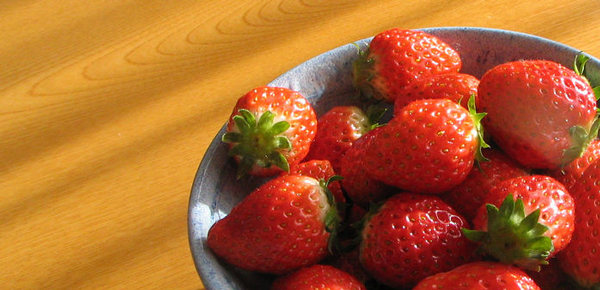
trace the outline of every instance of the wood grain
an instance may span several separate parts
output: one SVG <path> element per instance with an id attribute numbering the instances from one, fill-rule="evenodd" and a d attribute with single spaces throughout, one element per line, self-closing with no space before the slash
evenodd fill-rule
<path id="1" fill-rule="evenodd" d="M 0 3 L 0 174 L 0 279 L 3 289 L 204 289 L 194 267 L 187 240 L 187 205 L 193 177 L 207 147 L 225 121 L 236 99 L 251 88 L 264 84 L 303 61 L 335 47 L 370 36 L 390 27 L 476 26 L 506 29 L 530 33 L 565 43 L 600 57 L 600 1 L 499 1 L 415 1 L 318 1 L 314 0 L 234 1 L 115 1 L 49 1 L 13 0 Z"/>

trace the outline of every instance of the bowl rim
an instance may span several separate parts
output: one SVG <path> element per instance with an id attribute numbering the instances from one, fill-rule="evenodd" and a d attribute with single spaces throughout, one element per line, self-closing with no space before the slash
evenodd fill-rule
<path id="1" fill-rule="evenodd" d="M 211 158 L 222 145 L 218 137 L 225 133 L 226 129 L 226 122 L 216 134 L 214 139 L 212 140 L 203 156 L 196 172 L 192 185 L 188 203 L 187 221 L 188 239 L 192 257 L 196 270 L 202 282 L 207 290 L 216 289 L 214 276 L 216 273 L 206 270 L 203 266 L 198 256 L 203 255 L 207 248 L 199 240 L 205 236 L 198 228 L 194 226 L 197 222 L 194 218 L 194 207 L 201 194 L 200 189 L 204 181 L 205 175 L 209 168 Z M 502 29 L 471 26 L 444 26 L 442 27 L 432 27 L 413 29 L 428 32 L 440 33 L 449 32 L 480 32 L 494 34 L 513 36 L 519 38 L 526 38 L 555 47 L 560 50 L 572 51 L 578 49 L 550 39 L 535 35 L 516 31 Z M 317 61 L 318 58 L 326 54 L 347 49 L 355 44 L 367 44 L 374 37 L 367 37 L 351 43 L 344 44 L 319 54 L 302 62 L 271 81 L 267 85 L 277 83 L 288 74 L 295 71 L 302 66 Z M 585 51 L 579 51 L 590 58 L 588 63 L 592 63 L 596 68 L 600 68 L 600 61 L 599 59 L 584 52 Z M 595 76 L 594 83 L 600 84 L 600 76 Z"/>

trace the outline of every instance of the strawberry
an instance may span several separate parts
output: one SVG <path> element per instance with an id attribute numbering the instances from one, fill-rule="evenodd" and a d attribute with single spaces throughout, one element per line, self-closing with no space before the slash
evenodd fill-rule
<path id="1" fill-rule="evenodd" d="M 230 149 L 229 153 L 239 163 L 238 172 L 238 178 L 248 174 L 258 176 L 272 176 L 282 171 L 289 171 L 290 164 L 298 163 L 307 155 L 317 129 L 317 117 L 311 105 L 304 96 L 299 93 L 286 88 L 270 87 L 265 86 L 256 88 L 239 98 L 228 121 L 227 132 L 221 137 L 224 142 L 229 143 Z"/>
<path id="2" fill-rule="evenodd" d="M 444 98 L 449 99 L 461 104 L 463 107 L 468 108 L 468 101 L 471 96 L 476 96 L 479 83 L 479 79 L 472 75 L 461 73 L 449 73 L 445 74 L 437 74 L 428 76 L 424 76 L 416 80 L 404 88 L 395 100 L 394 105 L 394 111 L 397 112 L 399 111 L 410 102 L 421 99 L 427 99 Z"/>
<path id="3" fill-rule="evenodd" d="M 452 101 L 445 99 L 416 100 L 406 106 L 378 131 L 372 143 L 365 154 L 365 169 L 372 178 L 393 186 L 412 192 L 438 194 L 447 191 L 461 183 L 467 176 L 472 168 L 480 147 L 485 145 L 478 131 L 478 120 L 481 116 L 473 116 L 467 109 Z"/>
<path id="4" fill-rule="evenodd" d="M 358 247 L 356 247 L 351 250 L 343 252 L 337 255 L 332 256 L 327 262 L 327 264 L 333 266 L 350 274 L 362 283 L 366 283 L 368 281 L 372 279 L 363 269 L 359 259 L 360 252 Z"/>
<path id="5" fill-rule="evenodd" d="M 539 290 L 540 288 L 528 274 L 517 267 L 500 263 L 488 261 L 478 261 L 463 265 L 449 271 L 428 277 L 419 282 L 412 290 L 447 289 L 452 289 L 457 290 L 461 289 L 470 290 Z"/>
<path id="6" fill-rule="evenodd" d="M 572 240 L 566 247 L 557 257 L 563 270 L 581 285 L 587 288 L 594 286 L 600 286 L 600 235 L 597 234 L 600 230 L 600 181 L 600 160 L 596 160 L 594 163 L 590 164 L 583 174 L 577 181 L 570 191 L 575 203 L 575 209 L 576 213 Z"/>
<path id="7" fill-rule="evenodd" d="M 380 283 L 393 288 L 409 288 L 425 277 L 441 272 L 447 271 L 457 266 L 471 261 L 473 257 L 474 246 L 461 232 L 461 228 L 468 227 L 467 221 L 449 206 L 436 196 L 402 192 L 391 197 L 386 201 L 366 219 L 362 235 L 362 240 L 360 246 L 360 259 L 365 271 Z"/>
<path id="8" fill-rule="evenodd" d="M 541 265 L 547 264 L 547 260 L 565 248 L 571 240 L 574 227 L 574 201 L 563 185 L 551 177 L 540 175 L 529 175 L 514 178 L 503 181 L 490 190 L 483 206 L 478 211 L 472 222 L 474 230 L 463 230 L 468 238 L 480 244 L 480 249 L 488 255 L 504 263 L 514 264 L 524 269 L 539 271 Z"/>
<path id="9" fill-rule="evenodd" d="M 452 189 L 448 192 L 443 194 L 441 198 L 461 214 L 468 220 L 472 220 L 478 209 L 482 206 L 489 191 L 501 181 L 520 176 L 528 175 L 528 172 L 507 156 L 501 151 L 494 149 L 485 149 L 482 154 L 489 160 L 480 162 L 472 169 L 464 181 Z"/>
<path id="10" fill-rule="evenodd" d="M 369 208 L 371 204 L 379 203 L 396 191 L 393 187 L 372 178 L 367 173 L 364 164 L 367 149 L 370 145 L 381 128 L 381 126 L 370 131 L 354 142 L 352 146 L 341 159 L 341 170 L 340 175 L 344 177 L 341 181 L 342 187 L 351 201 L 365 209 Z"/>
<path id="11" fill-rule="evenodd" d="M 494 141 L 512 158 L 527 168 L 542 169 L 556 169 L 569 163 L 582 154 L 590 141 L 597 135 L 597 125 L 593 126 L 596 114 L 596 101 L 593 90 L 588 81 L 574 71 L 558 63 L 544 60 L 522 60 L 501 64 L 489 70 L 482 76 L 478 91 L 478 100 L 477 107 L 488 114 L 482 123 Z"/>
<path id="12" fill-rule="evenodd" d="M 556 179 L 565 185 L 569 189 L 575 184 L 577 180 L 583 173 L 591 163 L 600 158 L 600 140 L 596 139 L 592 140 L 582 156 L 577 158 L 570 163 L 563 167 L 559 169 L 554 170 L 548 173 L 548 174 Z"/>
<path id="13" fill-rule="evenodd" d="M 355 86 L 368 98 L 383 100 L 393 103 L 403 88 L 422 76 L 444 73 L 455 73 L 459 71 L 462 65 L 460 55 L 454 49 L 437 37 L 421 31 L 394 28 L 377 34 L 370 42 L 367 50 L 360 52 L 359 58 L 353 63 L 353 75 Z"/>
<path id="14" fill-rule="evenodd" d="M 292 166 L 289 173 L 283 173 L 281 174 L 302 175 L 309 176 L 314 178 L 318 180 L 330 180 L 328 184 L 328 188 L 337 203 L 345 203 L 346 200 L 339 180 L 331 180 L 336 174 L 331 164 L 328 160 L 309 160 Z"/>
<path id="15" fill-rule="evenodd" d="M 285 276 L 278 277 L 273 283 L 271 290 L 330 290 L 334 289 L 338 290 L 366 290 L 366 287 L 352 275 L 348 273 L 329 265 L 313 265 L 298 270 Z"/>
<path id="16" fill-rule="evenodd" d="M 311 177 L 296 175 L 283 175 L 270 180 L 251 193 L 232 209 L 230 213 L 211 227 L 208 233 L 207 243 L 214 253 L 230 264 L 246 270 L 274 274 L 283 274 L 318 262 L 325 258 L 330 252 L 339 219 L 333 198 L 326 189 L 326 185 Z"/>
<path id="17" fill-rule="evenodd" d="M 340 160 L 347 150 L 351 147 L 353 142 L 371 129 L 373 124 L 366 113 L 360 108 L 356 106 L 336 106 L 331 109 L 321 116 L 318 120 L 317 132 L 306 159 L 308 160 L 315 159 L 320 159 L 329 160 L 336 172 L 340 172 Z"/>
<path id="18" fill-rule="evenodd" d="M 536 271 L 526 270 L 525 271 L 536 283 L 541 289 L 548 290 L 560 290 L 569 289 L 573 290 L 576 289 L 576 286 L 562 270 L 558 261 L 556 258 L 553 258 L 548 261 L 548 265 L 542 265 L 540 271 Z"/>

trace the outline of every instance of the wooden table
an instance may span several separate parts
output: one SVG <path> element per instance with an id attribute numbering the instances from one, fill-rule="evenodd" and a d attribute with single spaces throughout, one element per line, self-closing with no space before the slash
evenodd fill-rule
<path id="1" fill-rule="evenodd" d="M 476 26 L 514 30 L 550 38 L 600 57 L 600 0 L 499 1 L 439 1 L 435 0 L 371 1 L 240 1 L 129 1 L 125 0 L 85 1 L 64 0 L 51 1 L 4 0 L 0 5 L 0 229 L 0 289 L 204 289 L 194 267 L 187 239 L 187 205 L 193 177 L 207 147 L 225 121 L 236 99 L 251 88 L 264 84 L 303 61 L 335 47 L 370 36 L 392 27 L 415 28 L 442 26 Z"/>

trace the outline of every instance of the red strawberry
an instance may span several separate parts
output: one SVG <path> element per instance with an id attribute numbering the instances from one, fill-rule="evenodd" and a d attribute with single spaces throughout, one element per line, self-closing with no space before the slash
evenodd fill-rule
<path id="1" fill-rule="evenodd" d="M 362 283 L 366 283 L 368 281 L 372 279 L 363 269 L 359 259 L 360 252 L 358 247 L 356 247 L 351 250 L 332 256 L 328 263 L 328 264 L 333 266 L 350 274 Z"/>
<path id="2" fill-rule="evenodd" d="M 473 230 L 465 230 L 465 234 L 472 240 L 481 244 L 481 248 L 486 254 L 507 264 L 514 264 L 524 269 L 539 271 L 539 266 L 547 263 L 547 259 L 564 249 L 571 240 L 574 227 L 574 201 L 563 185 L 551 177 L 540 175 L 529 175 L 505 180 L 490 190 L 486 199 L 487 204 L 481 207 L 473 221 Z"/>
<path id="3" fill-rule="evenodd" d="M 270 290 L 355 290 L 366 290 L 365 286 L 353 276 L 341 270 L 329 265 L 313 265 L 298 270 L 285 276 L 278 277 L 274 282 Z"/>
<path id="4" fill-rule="evenodd" d="M 540 289 L 533 279 L 522 270 L 516 267 L 495 262 L 485 261 L 477 261 L 460 266 L 447 272 L 441 273 L 425 278 L 416 285 L 412 290 L 445 289 L 450 289 L 457 290 L 461 289 L 470 290 L 538 290 Z"/>
<path id="5" fill-rule="evenodd" d="M 377 133 L 381 128 L 381 126 L 370 131 L 354 142 L 352 146 L 341 159 L 341 170 L 340 175 L 344 177 L 341 181 L 342 186 L 351 201 L 365 209 L 369 208 L 371 204 L 379 203 L 396 191 L 393 187 L 372 178 L 367 173 L 364 164 L 365 155 L 367 149 L 373 141 Z"/>
<path id="6" fill-rule="evenodd" d="M 477 107 L 488 114 L 483 121 L 484 126 L 493 139 L 507 154 L 525 167 L 539 169 L 555 169 L 567 164 L 582 154 L 590 141 L 597 135 L 597 125 L 593 133 L 592 127 L 596 113 L 596 101 L 593 90 L 587 80 L 570 69 L 554 62 L 542 60 L 525 60 L 501 64 L 489 70 L 482 76 L 478 91 L 478 102 Z"/>
<path id="7" fill-rule="evenodd" d="M 421 99 L 429 99 L 442 98 L 449 99 L 461 104 L 463 107 L 468 108 L 468 101 L 472 96 L 476 96 L 479 83 L 479 79 L 469 74 L 457 73 L 450 73 L 446 74 L 439 74 L 428 76 L 423 76 L 404 88 L 394 102 L 394 111 L 398 112 L 406 105 L 413 101 Z"/>
<path id="8" fill-rule="evenodd" d="M 528 175 L 528 172 L 506 156 L 503 152 L 493 149 L 485 149 L 482 154 L 489 160 L 480 162 L 471 171 L 465 180 L 448 192 L 443 194 L 441 198 L 461 214 L 468 220 L 472 220 L 478 209 L 482 206 L 489 191 L 501 181 L 520 176 Z"/>
<path id="9" fill-rule="evenodd" d="M 590 287 L 600 284 L 600 234 L 600 191 L 600 159 L 589 165 L 589 166 L 571 189 L 571 194 L 574 200 L 576 213 L 573 236 L 571 241 L 562 252 L 558 254 L 559 261 L 563 270 L 580 284 L 585 287 Z"/>
<path id="10" fill-rule="evenodd" d="M 335 233 L 339 218 L 331 196 L 320 182 L 312 177 L 295 175 L 283 175 L 269 181 L 244 198 L 228 215 L 214 224 L 209 231 L 207 241 L 208 245 L 216 254 L 230 264 L 247 270 L 275 274 L 283 274 L 319 262 L 328 255 L 329 243 L 334 241 L 330 237 Z"/>
<path id="11" fill-rule="evenodd" d="M 423 76 L 444 73 L 455 73 L 459 71 L 462 65 L 459 54 L 447 44 L 437 37 L 421 31 L 409 30 L 394 28 L 377 34 L 371 41 L 367 51 L 361 53 L 359 59 L 355 61 L 353 75 L 355 84 L 365 96 L 388 101 L 393 103 L 399 94 L 402 88 Z"/>
<path id="12" fill-rule="evenodd" d="M 318 119 L 318 127 L 317 132 L 307 157 L 306 160 L 317 159 L 329 160 L 337 173 L 341 171 L 340 160 L 346 151 L 351 147 L 353 142 L 371 129 L 372 125 L 368 116 L 361 108 L 354 106 L 337 106 L 328 111 Z"/>
<path id="13" fill-rule="evenodd" d="M 393 288 L 411 287 L 425 277 L 441 272 L 447 271 L 457 266 L 471 261 L 475 247 L 461 232 L 461 228 L 468 227 L 467 221 L 439 198 L 435 196 L 402 192 L 391 197 L 367 219 L 362 234 L 362 239 L 360 247 L 361 262 L 365 270 L 377 281 Z"/>
<path id="14" fill-rule="evenodd" d="M 380 129 L 369 147 L 365 156 L 365 169 L 371 177 L 387 184 L 418 193 L 426 193 L 439 194 L 451 189 L 461 183 L 468 175 L 474 163 L 480 144 L 484 144 L 479 136 L 477 117 L 471 115 L 469 111 L 455 102 L 445 99 L 416 100 L 405 107 L 390 121 Z"/>
<path id="15" fill-rule="evenodd" d="M 574 185 L 579 177 L 580 177 L 590 164 L 600 158 L 600 140 L 596 139 L 592 140 L 586 150 L 582 156 L 577 158 L 570 163 L 563 167 L 555 170 L 548 174 L 553 177 L 565 185 L 569 189 Z"/>
<path id="16" fill-rule="evenodd" d="M 549 259 L 549 265 L 543 265 L 539 271 L 535 271 L 527 270 L 525 271 L 536 283 L 541 289 L 548 290 L 562 290 L 569 289 L 573 290 L 577 288 L 570 280 L 566 274 L 562 270 L 556 258 Z"/>
<path id="17" fill-rule="evenodd" d="M 227 123 L 227 133 L 223 135 L 222 140 L 230 144 L 229 154 L 239 163 L 238 178 L 247 174 L 259 176 L 271 176 L 283 171 L 289 171 L 289 165 L 300 162 L 308 153 L 310 145 L 314 138 L 317 128 L 317 120 L 316 115 L 310 103 L 299 93 L 286 88 L 266 87 L 258 87 L 239 98 Z"/>
<path id="18" fill-rule="evenodd" d="M 337 175 L 333 168 L 331 164 L 328 160 L 309 160 L 292 166 L 289 173 L 284 173 L 282 174 L 298 175 L 302 175 L 312 177 L 318 180 L 328 180 Z M 340 181 L 336 180 L 332 180 L 328 184 L 328 188 L 332 194 L 335 199 L 335 203 L 346 203 L 345 197 L 343 193 Z"/>

